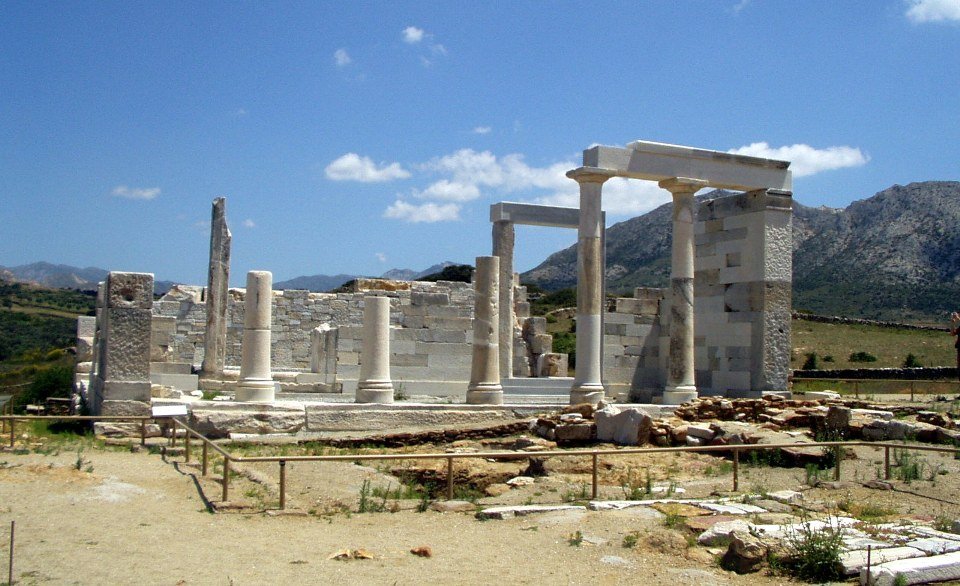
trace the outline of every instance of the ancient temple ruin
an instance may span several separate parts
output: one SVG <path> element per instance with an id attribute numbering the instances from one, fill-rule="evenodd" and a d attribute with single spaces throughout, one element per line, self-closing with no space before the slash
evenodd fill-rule
<path id="1" fill-rule="evenodd" d="M 111 400 L 144 400 L 143 388 L 149 381 L 236 392 L 238 400 L 272 402 L 277 391 L 354 394 L 359 402 L 388 402 L 396 389 L 406 395 L 430 395 L 477 403 L 509 403 L 518 381 L 566 373 L 539 367 L 553 354 L 544 319 L 529 316 L 529 305 L 513 271 L 514 224 L 543 225 L 578 229 L 577 376 L 552 376 L 543 393 L 564 393 L 571 403 L 603 401 L 675 404 L 703 394 L 740 397 L 787 391 L 789 367 L 792 204 L 789 163 L 638 140 L 624 148 L 600 146 L 584 150 L 583 165 L 567 174 L 580 185 L 580 209 L 502 202 L 491 206 L 494 256 L 478 258 L 478 285 L 359 279 L 343 292 L 272 291 L 266 272 L 254 272 L 246 289 L 228 289 L 230 236 L 223 197 L 213 203 L 208 287 L 178 285 L 156 302 L 143 294 L 147 276 L 113 272 L 102 288 L 95 327 L 85 319 L 78 332 L 91 348 L 90 387 L 93 404 L 104 410 Z M 667 290 L 638 288 L 632 297 L 615 299 L 611 312 L 605 299 L 603 183 L 614 176 L 655 181 L 672 194 L 674 203 L 671 285 Z M 137 348 L 137 363 L 119 375 L 114 357 L 117 347 Z M 706 186 L 741 192 L 696 204 L 693 195 Z"/>

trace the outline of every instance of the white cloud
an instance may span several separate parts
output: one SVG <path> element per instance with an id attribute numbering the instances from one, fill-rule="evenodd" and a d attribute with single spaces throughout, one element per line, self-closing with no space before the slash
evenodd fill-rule
<path id="1" fill-rule="evenodd" d="M 243 226 L 247 228 L 253 228 L 256 226 L 255 222 L 251 219 L 247 218 L 249 219 L 245 219 L 242 223 Z"/>
<path id="2" fill-rule="evenodd" d="M 905 14 L 910 21 L 916 24 L 930 22 L 955 21 L 960 22 L 960 0 L 907 0 L 908 8 Z"/>
<path id="3" fill-rule="evenodd" d="M 119 185 L 110 192 L 115 196 L 128 199 L 143 200 L 151 200 L 155 198 L 161 193 L 161 189 L 159 187 L 149 188 L 131 188 L 126 185 Z"/>
<path id="4" fill-rule="evenodd" d="M 750 2 L 750 0 L 739 0 L 732 8 L 733 12 L 736 14 L 742 11 Z"/>
<path id="5" fill-rule="evenodd" d="M 492 130 L 492 128 L 488 126 L 478 126 L 473 129 L 473 133 L 481 135 L 489 134 Z"/>
<path id="6" fill-rule="evenodd" d="M 837 146 L 818 149 L 805 144 L 797 144 L 779 147 L 771 147 L 767 142 L 760 142 L 729 150 L 728 153 L 781 160 L 791 161 L 790 169 L 795 177 L 799 177 L 811 175 L 824 171 L 845 168 L 862 166 L 869 161 L 869 157 L 856 148 L 845 146 Z"/>
<path id="7" fill-rule="evenodd" d="M 444 45 L 440 44 L 434 44 L 430 46 L 430 51 L 435 55 L 447 55 L 447 50 Z"/>
<path id="8" fill-rule="evenodd" d="M 387 261 L 387 255 L 381 252 L 377 252 L 376 251 L 375 256 L 379 262 L 384 263 Z"/>
<path id="9" fill-rule="evenodd" d="M 432 199 L 437 200 L 463 202 L 477 199 L 480 195 L 480 190 L 475 184 L 467 183 L 462 183 L 442 179 L 432 184 L 422 191 L 414 191 L 414 195 L 418 198 L 423 199 Z"/>
<path id="10" fill-rule="evenodd" d="M 344 67 L 352 63 L 352 59 L 344 48 L 340 48 L 335 51 L 334 56 L 334 61 L 337 67 Z"/>
<path id="11" fill-rule="evenodd" d="M 397 199 L 394 204 L 388 207 L 383 214 L 384 218 L 396 219 L 412 223 L 430 223 L 459 220 L 460 205 L 454 204 L 445 204 L 427 203 L 420 205 L 413 205 Z"/>
<path id="12" fill-rule="evenodd" d="M 669 192 L 658 187 L 656 183 L 651 181 L 629 180 L 622 178 L 612 178 L 603 184 L 602 195 L 602 208 L 611 216 L 635 216 L 649 211 L 671 200 Z M 568 177 L 569 185 L 549 195 L 535 198 L 534 203 L 557 206 L 579 208 L 579 185 Z"/>
<path id="13" fill-rule="evenodd" d="M 355 153 L 347 153 L 329 164 L 325 169 L 325 174 L 329 179 L 337 181 L 382 182 L 386 182 L 398 179 L 404 179 L 410 177 L 410 173 L 404 169 L 399 163 L 382 164 L 378 167 L 369 157 L 362 157 Z"/>
<path id="14" fill-rule="evenodd" d="M 243 108 L 238 108 L 232 112 L 235 117 L 244 117 L 248 115 L 249 114 L 247 110 Z"/>
<path id="15" fill-rule="evenodd" d="M 416 44 L 422 41 L 425 34 L 424 30 L 413 26 L 407 26 L 402 32 L 404 42 L 411 44 Z"/>

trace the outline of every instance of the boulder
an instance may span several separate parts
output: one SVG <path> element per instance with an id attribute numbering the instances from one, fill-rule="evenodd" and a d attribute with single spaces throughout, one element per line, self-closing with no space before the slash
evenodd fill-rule
<path id="1" fill-rule="evenodd" d="M 746 531 L 734 530 L 730 535 L 730 541 L 727 551 L 724 555 L 721 564 L 725 569 L 732 570 L 740 574 L 758 571 L 766 561 L 767 549 L 766 545 L 758 538 Z"/>
<path id="2" fill-rule="evenodd" d="M 560 425 L 555 428 L 555 440 L 559 443 L 565 443 L 586 442 L 591 440 L 594 434 L 594 425 L 589 423 L 574 423 Z"/>
<path id="3" fill-rule="evenodd" d="M 737 519 L 737 520 L 722 521 L 714 524 L 701 533 L 697 540 L 699 544 L 707 547 L 728 544 L 734 531 L 738 531 L 744 533 L 749 534 L 750 530 L 750 524 L 746 521 Z"/>
<path id="4" fill-rule="evenodd" d="M 851 409 L 843 406 L 831 405 L 827 412 L 825 424 L 827 433 L 832 437 L 839 438 L 844 437 L 851 420 Z"/>
<path id="5" fill-rule="evenodd" d="M 613 442 L 620 445 L 640 445 L 648 443 L 653 425 L 653 420 L 647 412 L 638 408 L 628 408 L 609 418 L 604 423 L 606 428 L 604 433 L 609 433 Z M 598 420 L 598 440 L 600 436 L 600 425 Z"/>

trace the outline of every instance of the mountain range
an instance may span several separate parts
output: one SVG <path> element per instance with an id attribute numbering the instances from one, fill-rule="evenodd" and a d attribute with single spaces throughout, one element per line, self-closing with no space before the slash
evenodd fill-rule
<path id="1" fill-rule="evenodd" d="M 960 211 L 960 181 L 929 181 L 893 186 L 866 199 L 853 202 L 845 208 L 807 207 L 794 200 L 793 237 L 793 308 L 799 310 L 877 319 L 942 321 L 950 311 L 960 309 Z M 609 292 L 626 292 L 637 286 L 666 287 L 670 277 L 671 204 L 665 204 L 643 215 L 611 226 L 606 232 L 607 286 Z M 521 275 L 521 281 L 552 290 L 576 285 L 576 245 L 550 255 L 542 264 Z M 727 194 L 718 190 L 697 198 L 702 201 Z"/>
<path id="2" fill-rule="evenodd" d="M 926 181 L 891 187 L 843 208 L 807 207 L 794 200 L 793 235 L 793 308 L 818 313 L 900 321 L 943 321 L 950 312 L 960 308 L 960 181 Z M 670 274 L 671 203 L 637 217 L 615 224 L 606 230 L 607 290 L 613 293 L 626 293 L 638 286 L 666 287 Z M 42 262 L 0 269 L 0 279 L 30 282 L 56 288 L 94 289 L 108 271 L 93 267 L 79 268 Z M 521 275 L 521 280 L 552 291 L 576 285 L 576 245 L 550 255 L 543 263 Z M 359 275 L 341 274 L 304 276 L 274 283 L 276 289 L 307 289 L 313 291 L 330 291 Z M 423 270 L 393 269 L 382 274 L 381 278 L 413 280 L 438 272 L 453 262 L 444 262 Z M 156 281 L 156 291 L 164 293 L 173 283 L 169 281 Z M 697 198 L 701 201 L 726 195 L 718 190 Z"/>
<path id="3" fill-rule="evenodd" d="M 10 267 L 0 266 L 0 280 L 27 283 L 53 288 L 96 290 L 98 283 L 106 278 L 108 271 L 97 267 L 80 268 L 67 265 L 37 262 L 29 264 Z M 302 276 L 274 283 L 274 289 L 304 289 L 320 292 L 329 291 L 361 276 L 348 274 Z M 400 280 L 413 280 L 439 272 L 444 268 L 457 263 L 446 261 L 420 271 L 408 269 L 392 269 L 384 273 L 380 278 Z M 154 290 L 156 294 L 163 294 L 173 286 L 176 282 L 159 280 L 155 284 Z"/>

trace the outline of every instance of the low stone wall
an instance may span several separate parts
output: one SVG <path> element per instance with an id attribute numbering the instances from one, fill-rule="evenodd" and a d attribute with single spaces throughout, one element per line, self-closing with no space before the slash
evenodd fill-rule
<path id="1" fill-rule="evenodd" d="M 798 378 L 847 379 L 931 380 L 942 379 L 957 379 L 957 369 L 952 367 L 921 367 L 919 368 L 861 368 L 857 369 L 805 370 L 798 369 L 793 371 L 793 377 Z"/>
<path id="2" fill-rule="evenodd" d="M 817 315 L 800 312 L 792 312 L 792 319 L 823 323 L 849 324 L 856 325 L 866 325 L 889 328 L 949 332 L 951 328 L 944 326 L 936 326 L 912 324 L 852 318 L 837 316 L 827 316 Z"/>

